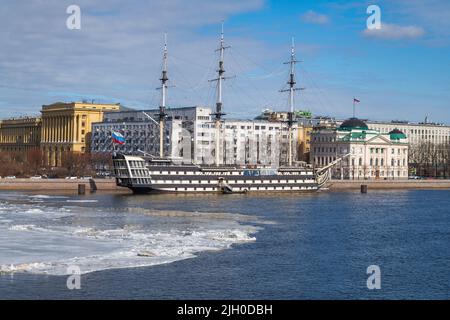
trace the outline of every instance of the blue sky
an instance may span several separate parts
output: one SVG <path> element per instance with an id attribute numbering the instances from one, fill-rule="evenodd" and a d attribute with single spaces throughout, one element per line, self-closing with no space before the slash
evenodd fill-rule
<path id="1" fill-rule="evenodd" d="M 230 117 L 253 117 L 266 107 L 278 110 L 287 110 L 287 96 L 278 92 L 287 82 L 288 68 L 282 63 L 289 59 L 291 36 L 295 38 L 298 59 L 303 61 L 297 68 L 299 86 L 307 88 L 296 97 L 297 109 L 310 109 L 314 114 L 343 118 L 351 116 L 353 95 L 362 100 L 356 112 L 359 117 L 381 120 L 399 120 L 422 121 L 426 116 L 433 121 L 450 123 L 450 2 L 446 0 L 335 1 L 237 0 L 218 1 L 138 0 L 127 2 L 117 0 L 41 1 L 7 0 L 0 13 L 0 118 L 39 113 L 41 105 L 57 101 L 92 100 L 118 103 L 137 108 L 156 107 L 159 102 L 158 81 L 161 65 L 162 34 L 167 31 L 169 39 L 169 76 L 174 86 L 169 92 L 169 106 L 214 105 L 214 89 L 207 80 L 214 77 L 216 53 L 221 20 L 225 20 L 226 42 L 232 46 L 226 53 L 226 74 L 237 76 L 226 82 L 224 90 L 224 108 Z M 66 7 L 74 3 L 78 4 L 82 12 L 82 30 L 66 30 Z M 366 31 L 367 8 L 370 3 L 380 6 L 382 29 L 376 32 Z"/>

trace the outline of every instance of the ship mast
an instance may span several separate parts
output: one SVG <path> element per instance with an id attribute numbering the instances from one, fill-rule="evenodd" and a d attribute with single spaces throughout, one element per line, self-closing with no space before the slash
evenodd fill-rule
<path id="1" fill-rule="evenodd" d="M 222 97 L 222 89 L 223 81 L 227 79 L 224 75 L 225 71 L 224 66 L 224 51 L 231 47 L 225 46 L 224 41 L 224 23 L 222 22 L 221 36 L 220 43 L 220 47 L 216 51 L 220 52 L 219 64 L 218 73 L 218 77 L 215 79 L 209 81 L 212 82 L 217 82 L 217 93 L 216 110 L 212 115 L 214 116 L 215 120 L 216 139 L 215 140 L 215 164 L 216 166 L 220 165 L 220 129 L 222 116 L 226 115 L 222 111 L 222 104 L 223 106 Z"/>
<path id="2" fill-rule="evenodd" d="M 296 60 L 295 53 L 295 47 L 294 38 L 292 38 L 291 54 L 291 58 L 289 62 L 283 64 L 290 64 L 290 77 L 287 83 L 289 85 L 289 89 L 285 90 L 281 90 L 281 92 L 289 92 L 289 100 L 290 110 L 288 113 L 288 121 L 287 119 L 288 127 L 288 138 L 289 142 L 288 157 L 288 165 L 292 167 L 293 157 L 293 125 L 295 121 L 294 118 L 294 106 L 295 102 L 294 99 L 294 95 L 295 91 L 301 90 L 301 88 L 295 88 L 296 83 L 295 74 L 295 66 L 299 61 Z"/>
<path id="3" fill-rule="evenodd" d="M 166 107 L 166 103 L 167 87 L 168 89 L 167 83 L 169 79 L 167 73 L 167 60 L 168 56 L 167 43 L 167 34 L 164 34 L 164 41 L 163 62 L 162 75 L 160 79 L 161 83 L 161 87 L 158 89 L 161 89 L 161 101 L 159 109 L 159 118 L 160 140 L 160 158 L 164 158 L 164 122 L 167 115 L 165 111 Z"/>

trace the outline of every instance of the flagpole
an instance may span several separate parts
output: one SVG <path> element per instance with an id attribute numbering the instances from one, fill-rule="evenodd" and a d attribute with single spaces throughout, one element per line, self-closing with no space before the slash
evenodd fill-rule
<path id="1" fill-rule="evenodd" d="M 353 118 L 355 118 L 355 96 L 353 99 Z"/>

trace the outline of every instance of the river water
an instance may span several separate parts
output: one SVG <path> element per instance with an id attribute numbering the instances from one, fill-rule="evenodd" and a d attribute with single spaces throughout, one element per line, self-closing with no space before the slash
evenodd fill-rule
<path id="1" fill-rule="evenodd" d="M 137 299 L 399 299 L 450 299 L 450 190 L 371 191 L 367 195 L 354 192 L 320 192 L 311 194 L 217 195 L 162 195 L 140 196 L 98 193 L 85 196 L 59 194 L 0 192 L 0 299 L 22 298 L 29 299 Z M 367 268 L 372 265 L 379 266 L 381 290 L 367 289 Z M 66 285 L 68 274 L 74 266 L 81 272 L 81 290 L 69 290 Z"/>

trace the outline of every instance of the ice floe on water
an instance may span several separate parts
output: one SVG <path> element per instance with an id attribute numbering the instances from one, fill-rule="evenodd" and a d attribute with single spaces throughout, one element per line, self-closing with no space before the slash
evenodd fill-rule
<path id="1" fill-rule="evenodd" d="M 58 205 L 37 205 L 31 201 L 27 203 L 19 203 L 2 201 L 0 213 L 4 222 L 0 224 L 0 273 L 9 273 L 26 272 L 38 274 L 65 275 L 69 273 L 68 267 L 75 266 L 80 268 L 81 274 L 109 269 L 149 266 L 168 263 L 194 257 L 200 252 L 224 250 L 235 244 L 254 242 L 263 222 L 254 217 L 237 214 L 153 210 L 115 206 L 110 208 L 101 206 L 96 202 L 91 202 L 92 207 L 65 206 L 63 202 Z"/>
<path id="2" fill-rule="evenodd" d="M 30 195 L 29 198 L 34 199 L 66 199 L 69 197 L 65 196 L 48 195 Z"/>

